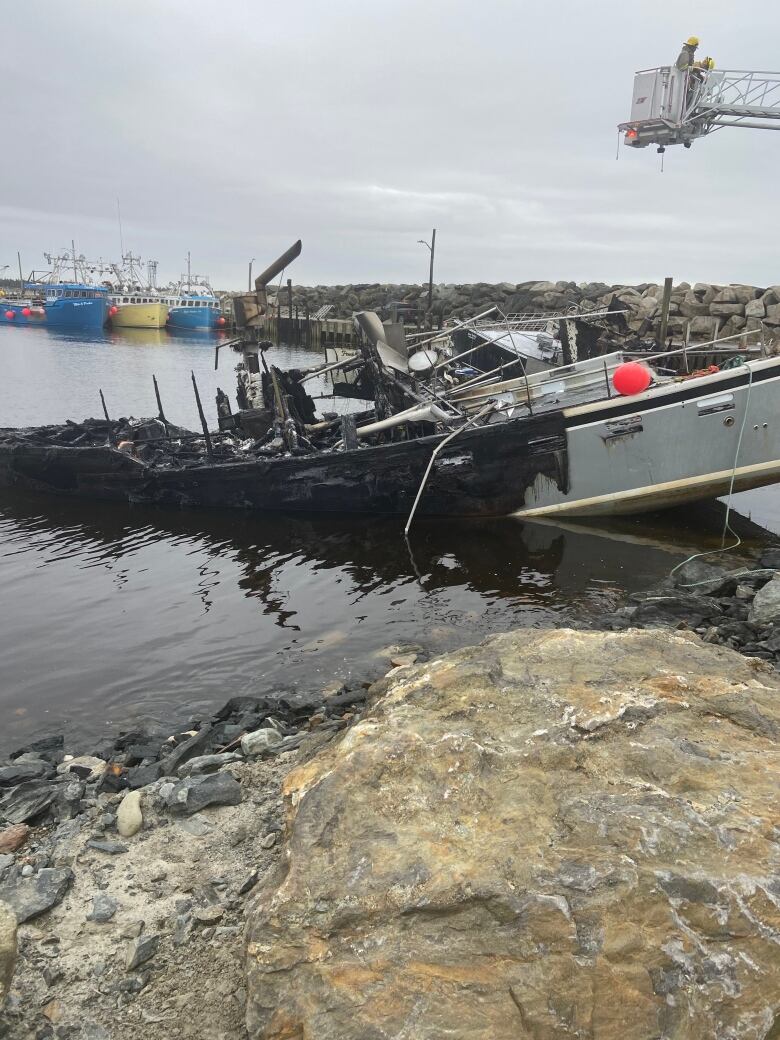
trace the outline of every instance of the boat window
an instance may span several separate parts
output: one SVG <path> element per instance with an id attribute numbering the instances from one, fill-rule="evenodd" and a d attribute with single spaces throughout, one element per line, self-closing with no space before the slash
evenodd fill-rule
<path id="1" fill-rule="evenodd" d="M 72 291 L 70 291 L 66 290 L 64 293 L 65 297 L 69 297 L 68 298 L 72 297 Z"/>

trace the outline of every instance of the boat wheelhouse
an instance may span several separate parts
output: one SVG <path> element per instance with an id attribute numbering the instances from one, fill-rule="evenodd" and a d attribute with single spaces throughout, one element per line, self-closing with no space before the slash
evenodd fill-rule
<path id="1" fill-rule="evenodd" d="M 188 252 L 187 259 L 187 273 L 182 275 L 180 280 L 173 288 L 166 301 L 169 310 L 167 325 L 172 329 L 211 331 L 223 328 L 227 322 L 222 313 L 221 304 L 214 293 L 206 276 L 191 274 L 191 258 Z"/>

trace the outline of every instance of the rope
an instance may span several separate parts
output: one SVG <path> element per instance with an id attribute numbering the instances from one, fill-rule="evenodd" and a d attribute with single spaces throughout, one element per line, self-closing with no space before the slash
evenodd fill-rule
<path id="1" fill-rule="evenodd" d="M 676 566 L 670 572 L 670 577 L 693 560 L 735 550 L 742 544 L 742 540 L 730 526 L 729 521 L 734 484 L 743 435 L 747 421 L 752 390 L 752 370 L 748 364 L 744 363 L 748 373 L 748 389 L 743 418 L 739 433 L 726 503 L 726 511 L 720 549 L 693 554 Z M 709 580 L 690 583 L 679 583 L 680 588 L 692 588 L 707 584 Z M 725 541 L 728 532 L 736 539 L 732 545 L 726 546 Z"/>
<path id="2" fill-rule="evenodd" d="M 462 426 L 454 431 L 446 437 L 434 448 L 422 479 L 404 530 L 404 535 L 408 535 L 417 508 L 434 462 L 441 449 L 484 416 L 495 408 L 495 403 L 491 401 Z"/>

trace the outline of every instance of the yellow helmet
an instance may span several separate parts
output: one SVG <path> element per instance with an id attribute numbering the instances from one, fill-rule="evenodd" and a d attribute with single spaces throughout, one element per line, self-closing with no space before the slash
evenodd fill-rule
<path id="1" fill-rule="evenodd" d="M 695 36 L 692 36 L 687 39 L 686 44 L 687 46 L 698 47 L 699 43 L 700 43 L 699 38 Z"/>

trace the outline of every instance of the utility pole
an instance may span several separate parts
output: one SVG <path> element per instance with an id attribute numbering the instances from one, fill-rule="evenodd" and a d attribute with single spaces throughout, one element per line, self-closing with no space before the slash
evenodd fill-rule
<path id="1" fill-rule="evenodd" d="M 253 263 L 256 258 L 251 258 L 249 262 L 248 285 L 248 289 L 251 293 L 252 289 L 252 273 Z"/>
<path id="2" fill-rule="evenodd" d="M 430 312 L 432 308 L 433 294 L 433 284 L 434 262 L 435 251 L 436 229 L 432 229 L 432 238 L 430 243 L 424 240 L 418 240 L 418 244 L 423 244 L 429 249 L 430 255 L 429 277 L 428 286 L 428 301 L 427 310 Z"/>

